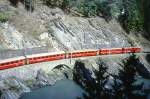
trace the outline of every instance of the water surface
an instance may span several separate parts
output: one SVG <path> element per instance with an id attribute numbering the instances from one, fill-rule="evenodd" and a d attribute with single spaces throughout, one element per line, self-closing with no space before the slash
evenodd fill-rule
<path id="1" fill-rule="evenodd" d="M 56 84 L 52 86 L 47 86 L 43 88 L 41 88 L 29 93 L 25 93 L 20 99 L 77 99 L 77 97 L 82 97 L 82 94 L 85 93 L 76 83 L 70 80 L 62 80 L 57 82 L 56 83 Z"/>

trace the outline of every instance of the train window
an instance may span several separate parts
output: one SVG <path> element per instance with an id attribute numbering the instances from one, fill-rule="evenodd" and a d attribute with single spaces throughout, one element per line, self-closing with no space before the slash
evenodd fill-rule
<path id="1" fill-rule="evenodd" d="M 50 56 L 48 57 L 55 57 L 52 55 Z"/>
<path id="2" fill-rule="evenodd" d="M 40 59 L 42 57 L 36 57 L 36 59 Z"/>
<path id="3" fill-rule="evenodd" d="M 3 63 L 2 65 L 7 65 L 7 63 Z"/>
<path id="4" fill-rule="evenodd" d="M 2 63 L 2 65 L 6 65 L 6 63 Z"/>
<path id="5" fill-rule="evenodd" d="M 16 62 L 17 61 L 13 61 L 11 62 L 12 64 Z"/>
<path id="6" fill-rule="evenodd" d="M 8 62 L 6 63 L 3 64 L 5 65 L 10 64 Z"/>
<path id="7" fill-rule="evenodd" d="M 24 61 L 22 60 L 18 61 L 20 62 Z"/>
<path id="8" fill-rule="evenodd" d="M 34 59 L 39 59 L 41 57 L 37 57 Z"/>

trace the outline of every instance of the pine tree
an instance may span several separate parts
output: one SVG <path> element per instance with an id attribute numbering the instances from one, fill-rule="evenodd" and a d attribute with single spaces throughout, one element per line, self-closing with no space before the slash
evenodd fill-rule
<path id="1" fill-rule="evenodd" d="M 78 84 L 81 86 L 82 86 L 80 80 L 81 82 L 82 78 L 80 71 L 80 68 L 85 66 L 84 65 L 80 60 L 79 62 L 78 59 L 75 63 L 75 65 L 73 71 L 73 80 Z"/>
<path id="2" fill-rule="evenodd" d="M 114 79 L 114 83 L 110 86 L 112 86 L 112 97 L 115 99 L 122 99 L 123 96 L 122 85 L 119 79 L 115 78 Z"/>
<path id="3" fill-rule="evenodd" d="M 104 88 L 106 87 L 104 87 L 107 82 L 109 76 L 106 74 L 108 68 L 106 64 L 99 59 L 98 63 L 97 63 L 99 67 L 98 66 L 98 70 L 95 70 L 94 73 L 96 78 L 95 79 L 96 83 L 95 87 L 96 85 L 95 89 L 96 87 L 95 92 L 96 90 L 96 97 L 101 98 L 105 96 L 106 89 Z"/>
<path id="4" fill-rule="evenodd" d="M 13 6 L 17 7 L 20 0 L 9 0 Z"/>
<path id="5" fill-rule="evenodd" d="M 123 90 L 124 98 L 132 99 L 135 98 L 136 94 L 132 93 L 138 89 L 136 88 L 141 89 L 142 87 L 142 85 L 135 86 L 134 84 L 136 81 L 136 77 L 137 71 L 135 66 L 136 64 L 135 65 L 137 58 L 136 59 L 136 55 L 133 54 L 133 55 L 130 56 L 127 60 L 123 60 L 123 64 L 120 66 L 123 68 L 119 70 L 119 77 L 122 82 L 123 89 L 121 90 Z"/>
<path id="6" fill-rule="evenodd" d="M 84 95 L 84 98 L 87 99 L 96 99 L 103 98 L 103 99 L 107 97 L 108 97 L 108 92 L 107 94 L 105 86 L 107 82 L 108 76 L 106 73 L 107 71 L 107 67 L 105 63 L 100 60 L 99 61 L 97 64 L 98 64 L 98 69 L 96 69 L 98 70 L 94 69 L 94 74 L 95 76 L 94 79 L 91 75 L 91 74 L 88 69 L 85 68 L 84 63 L 78 61 L 75 63 L 74 74 L 74 79 L 88 94 L 89 95 Z"/>

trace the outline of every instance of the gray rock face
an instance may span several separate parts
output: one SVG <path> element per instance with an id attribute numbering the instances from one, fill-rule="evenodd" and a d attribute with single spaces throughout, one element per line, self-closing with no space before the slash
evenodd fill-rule
<path id="1" fill-rule="evenodd" d="M 20 95 L 27 92 L 31 92 L 31 89 L 36 89 L 41 87 L 54 85 L 56 81 L 64 79 L 72 79 L 72 71 L 68 66 L 64 65 L 59 65 L 54 68 L 53 68 L 51 72 L 48 72 L 48 73 L 41 69 L 38 70 L 36 76 L 37 77 L 33 77 L 26 81 L 22 79 L 20 79 L 16 77 L 8 77 L 0 80 L 0 91 L 2 95 L 1 94 L 0 99 L 19 99 Z"/>
<path id="2" fill-rule="evenodd" d="M 30 48 L 35 47 L 48 46 L 52 50 L 67 50 L 72 49 L 70 50 L 81 49 L 88 49 L 117 47 L 121 47 L 130 46 L 129 42 L 127 41 L 129 40 L 120 25 L 116 20 L 112 20 L 112 21 L 108 23 L 103 19 L 99 17 L 93 18 L 89 18 L 75 17 L 67 15 L 60 9 L 58 8 L 52 9 L 45 6 L 43 6 L 35 9 L 33 13 L 29 15 L 30 14 L 20 8 L 16 9 L 17 8 L 13 8 L 12 14 L 13 13 L 17 10 L 17 14 L 15 14 L 15 17 L 12 17 L 11 22 L 0 25 L 0 32 L 1 36 L 0 37 L 4 40 L 0 41 L 1 44 L 0 48 L 3 49 L 13 49 Z"/>
<path id="3" fill-rule="evenodd" d="M 112 26 L 100 18 L 87 19 L 79 18 L 65 16 L 60 19 L 60 20 L 52 22 L 55 24 L 52 27 L 52 28 L 54 31 L 54 33 L 53 34 L 57 41 L 58 41 L 69 49 L 92 49 L 97 48 L 95 49 L 104 48 L 121 47 L 130 46 L 126 37 L 124 33 L 121 33 L 122 30 L 118 27 L 116 28 L 119 28 L 118 31 L 115 31 L 113 32 L 114 29 L 108 28 Z M 106 27 L 102 27 L 101 24 L 103 21 Z M 120 26 L 116 23 L 112 24 L 112 25 L 116 25 Z M 115 22 L 114 20 L 113 22 Z"/>
<path id="4" fill-rule="evenodd" d="M 25 47 L 27 48 L 38 47 L 39 47 L 41 43 L 41 47 L 42 45 L 43 44 L 38 41 L 34 39 L 31 38 L 33 37 L 25 37 L 25 36 L 24 34 L 19 32 L 16 28 L 8 23 L 0 23 L 0 33 L 1 37 L 0 35 L 1 40 L 0 41 L 1 45 L 0 47 L 12 49 L 21 49 Z"/>
<path id="5" fill-rule="evenodd" d="M 8 10 L 9 9 L 8 5 L 0 5 L 0 12 L 4 12 Z"/>
<path id="6" fill-rule="evenodd" d="M 59 65 L 57 66 L 53 69 L 52 70 L 50 73 L 45 73 L 42 69 L 38 70 L 37 74 L 36 79 L 35 85 L 38 87 L 44 87 L 42 86 L 52 85 L 57 81 L 63 79 L 72 79 L 72 70 L 64 65 Z"/>
<path id="7" fill-rule="evenodd" d="M 19 99 L 19 95 L 16 93 L 12 91 L 8 90 L 6 91 L 4 91 L 0 99 Z"/>
<path id="8" fill-rule="evenodd" d="M 1 99 L 18 99 L 21 94 L 25 92 L 30 92 L 31 91 L 29 87 L 27 87 L 25 83 L 19 79 L 17 78 L 11 77 L 0 81 L 0 90 L 2 93 L 1 97 L 0 98 Z"/>
<path id="9" fill-rule="evenodd" d="M 43 70 L 39 70 L 37 73 L 36 80 L 36 84 L 41 87 L 44 86 L 48 85 L 52 85 L 53 83 L 54 82 L 50 80 L 48 76 Z"/>
<path id="10" fill-rule="evenodd" d="M 63 64 L 61 64 L 59 65 L 54 68 L 53 67 L 53 72 L 56 73 L 56 77 L 57 75 L 56 80 L 57 78 L 62 79 L 72 79 L 73 75 L 72 73 L 72 69 L 68 66 Z"/>

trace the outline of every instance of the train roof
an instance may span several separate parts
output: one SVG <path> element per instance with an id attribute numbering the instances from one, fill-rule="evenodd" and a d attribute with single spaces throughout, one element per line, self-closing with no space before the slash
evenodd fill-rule
<path id="1" fill-rule="evenodd" d="M 21 57 L 17 57 L 6 59 L 0 60 L 0 64 L 3 63 L 14 61 L 24 59 L 26 58 L 23 56 L 19 56 Z"/>
<path id="2" fill-rule="evenodd" d="M 141 48 L 139 47 L 120 47 L 116 48 L 102 48 L 99 50 L 104 49 L 120 49 L 125 48 L 123 49 L 130 48 Z"/>
<path id="3" fill-rule="evenodd" d="M 62 54 L 66 53 L 63 51 L 59 51 L 57 52 L 53 52 L 43 53 L 30 55 L 26 55 L 27 58 L 38 57 L 51 55 Z"/>
<path id="4" fill-rule="evenodd" d="M 87 49 L 85 50 L 77 50 L 67 51 L 68 53 L 70 52 L 74 53 L 72 52 L 79 52 L 92 51 L 97 51 L 99 49 Z"/>

